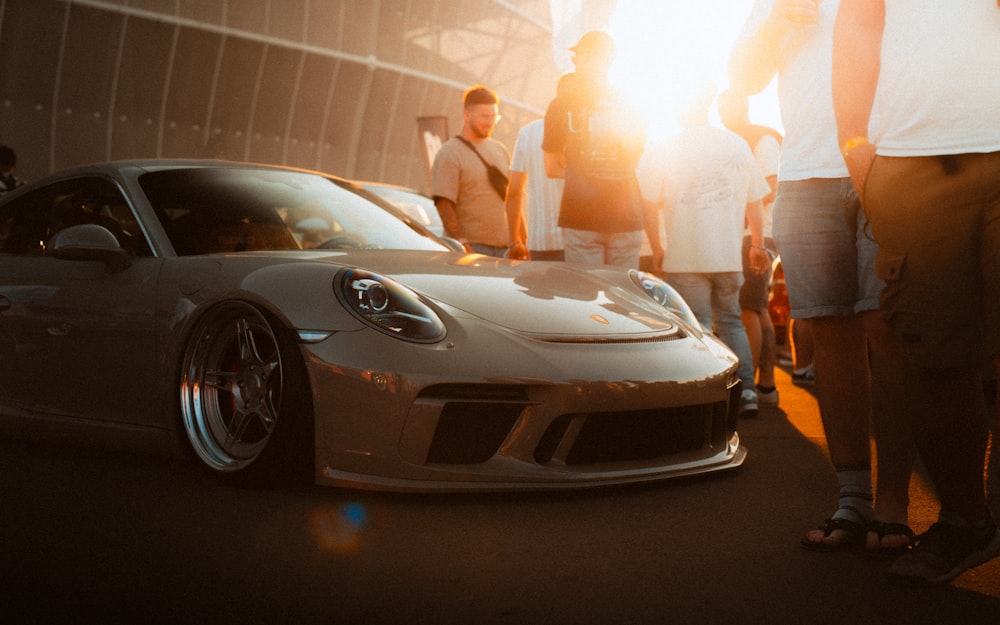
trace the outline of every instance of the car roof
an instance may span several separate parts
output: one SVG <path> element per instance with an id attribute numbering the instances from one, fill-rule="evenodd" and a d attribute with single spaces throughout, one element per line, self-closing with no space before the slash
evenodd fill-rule
<path id="1" fill-rule="evenodd" d="M 122 175 L 130 172 L 134 177 L 142 173 L 175 169 L 219 168 L 228 169 L 267 169 L 289 171 L 295 171 L 323 176 L 346 184 L 356 184 L 345 178 L 319 171 L 273 164 L 212 159 L 129 159 L 83 164 L 59 170 L 25 184 L 14 191 L 3 195 L 4 200 L 18 196 L 35 188 L 48 184 L 57 180 L 88 175 Z"/>

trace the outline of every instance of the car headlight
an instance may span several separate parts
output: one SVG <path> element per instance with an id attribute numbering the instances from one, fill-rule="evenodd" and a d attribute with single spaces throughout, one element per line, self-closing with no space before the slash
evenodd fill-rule
<path id="1" fill-rule="evenodd" d="M 682 319 L 694 328 L 704 331 L 691 309 L 675 289 L 655 275 L 631 269 L 630 276 L 633 282 L 655 301 Z"/>
<path id="2" fill-rule="evenodd" d="M 399 283 L 383 276 L 359 269 L 345 269 L 338 274 L 336 281 L 337 294 L 346 307 L 360 319 L 376 329 L 395 337 L 416 342 L 429 343 L 441 340 L 445 334 L 445 327 L 438 315 L 411 290 Z"/>

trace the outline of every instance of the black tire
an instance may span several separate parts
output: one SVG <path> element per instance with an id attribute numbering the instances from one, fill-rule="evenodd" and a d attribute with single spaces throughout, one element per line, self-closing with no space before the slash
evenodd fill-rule
<path id="1" fill-rule="evenodd" d="M 287 331 L 250 304 L 234 301 L 216 305 L 198 321 L 184 350 L 179 381 L 180 417 L 187 440 L 197 459 L 206 467 L 224 479 L 246 485 L 262 485 L 312 482 L 314 461 L 312 408 L 308 381 L 301 357 Z"/>

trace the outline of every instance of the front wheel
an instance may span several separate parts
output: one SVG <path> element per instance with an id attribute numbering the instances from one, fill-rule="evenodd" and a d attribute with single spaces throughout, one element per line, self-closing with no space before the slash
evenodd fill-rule
<path id="1" fill-rule="evenodd" d="M 198 322 L 184 352 L 179 386 L 182 424 L 195 455 L 205 466 L 222 475 L 247 481 L 290 481 L 293 475 L 302 478 L 311 467 L 311 417 L 308 413 L 308 388 L 303 367 L 291 341 L 286 341 L 272 323 L 255 307 L 240 301 L 217 305 Z"/>

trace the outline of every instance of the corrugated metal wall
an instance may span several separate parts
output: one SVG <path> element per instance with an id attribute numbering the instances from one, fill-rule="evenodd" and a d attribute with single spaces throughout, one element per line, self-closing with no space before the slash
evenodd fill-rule
<path id="1" fill-rule="evenodd" d="M 377 179 L 426 189 L 426 164 L 416 125 L 418 116 L 447 115 L 452 133 L 461 125 L 461 92 L 468 86 L 481 82 L 499 91 L 503 118 L 495 136 L 512 148 L 518 128 L 540 115 L 553 93 L 557 74 L 552 58 L 549 1 L 431 0 L 0 0 L 0 142 L 13 146 L 19 154 L 18 174 L 27 179 L 83 162 L 140 157 L 202 157 L 270 162 L 318 169 L 358 179 Z"/>

